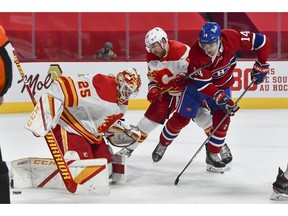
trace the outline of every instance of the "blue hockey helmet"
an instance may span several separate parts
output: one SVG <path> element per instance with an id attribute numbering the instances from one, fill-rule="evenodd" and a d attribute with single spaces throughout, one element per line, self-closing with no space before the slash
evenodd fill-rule
<path id="1" fill-rule="evenodd" d="M 216 42 L 220 39 L 221 35 L 221 27 L 215 22 L 206 22 L 200 31 L 199 36 L 199 42 L 202 43 L 211 44 Z"/>

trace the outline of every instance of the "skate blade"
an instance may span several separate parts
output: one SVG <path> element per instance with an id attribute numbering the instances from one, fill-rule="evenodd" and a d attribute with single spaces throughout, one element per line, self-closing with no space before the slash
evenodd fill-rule
<path id="1" fill-rule="evenodd" d="M 225 167 L 221 168 L 217 168 L 211 165 L 207 164 L 206 170 L 209 172 L 218 173 L 223 174 L 225 170 Z"/>
<path id="2" fill-rule="evenodd" d="M 270 197 L 270 200 L 279 201 L 288 200 L 288 195 L 283 193 L 278 193 L 280 192 L 273 191 L 273 192 Z"/>

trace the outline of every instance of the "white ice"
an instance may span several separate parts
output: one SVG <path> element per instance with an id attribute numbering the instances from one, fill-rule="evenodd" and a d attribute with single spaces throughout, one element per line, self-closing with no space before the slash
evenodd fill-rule
<path id="1" fill-rule="evenodd" d="M 111 193 L 106 196 L 77 195 L 64 191 L 48 189 L 21 189 L 22 194 L 16 195 L 12 193 L 15 189 L 11 189 L 11 204 L 132 204 L 194 204 L 188 206 L 191 215 L 196 204 L 264 204 L 259 206 L 259 210 L 265 208 L 266 204 L 288 204 L 288 201 L 273 201 L 269 199 L 272 192 L 272 184 L 276 178 L 279 166 L 285 172 L 288 161 L 288 110 L 283 109 L 271 110 L 240 110 L 231 119 L 231 126 L 226 140 L 232 151 L 234 157 L 230 170 L 222 174 L 211 173 L 206 171 L 205 154 L 205 148 L 198 154 L 194 160 L 181 176 L 178 185 L 174 186 L 174 181 L 204 141 L 206 137 L 201 129 L 192 122 L 183 130 L 178 137 L 167 150 L 162 160 L 156 164 L 152 162 L 151 154 L 157 144 L 162 127 L 160 126 L 149 135 L 145 142 L 136 149 L 128 161 L 128 181 L 126 185 L 111 185 Z M 22 114 L 4 114 L 0 115 L 1 146 L 3 158 L 9 165 L 9 161 L 27 157 L 51 157 L 50 153 L 43 138 L 37 138 L 24 128 L 29 113 Z M 135 124 L 142 118 L 144 111 L 134 111 L 128 110 L 125 122 Z M 181 205 L 181 209 L 188 209 L 186 205 Z M 114 152 L 119 151 L 119 148 L 113 147 Z M 140 211 L 145 211 L 145 207 L 141 206 Z M 226 210 L 219 209 L 224 215 Z M 128 207 L 120 207 L 121 211 Z M 203 207 L 203 211 L 209 210 Z"/>

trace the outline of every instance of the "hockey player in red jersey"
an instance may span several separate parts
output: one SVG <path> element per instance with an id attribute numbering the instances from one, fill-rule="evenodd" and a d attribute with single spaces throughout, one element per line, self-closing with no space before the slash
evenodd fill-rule
<path id="1" fill-rule="evenodd" d="M 147 51 L 147 55 L 148 71 L 147 76 L 149 81 L 147 99 L 151 102 L 143 117 L 139 122 L 137 126 L 141 132 L 141 137 L 139 141 L 125 148 L 123 148 L 117 153 L 130 157 L 135 148 L 146 139 L 149 133 L 159 125 L 165 123 L 166 119 L 168 119 L 171 113 L 175 112 L 176 105 L 179 101 L 179 97 L 186 84 L 177 81 L 185 77 L 189 63 L 188 55 L 190 50 L 190 47 L 178 41 L 172 40 L 168 40 L 168 36 L 164 30 L 158 27 L 156 27 L 149 31 L 148 31 L 145 37 L 145 44 Z M 198 112 L 200 113 L 197 124 L 204 129 L 211 127 L 211 116 L 207 109 L 204 109 Z"/>
<path id="2" fill-rule="evenodd" d="M 206 22 L 200 31 L 198 40 L 191 48 L 189 55 L 190 62 L 188 68 L 189 74 L 211 61 L 210 66 L 193 75 L 182 95 L 177 111 L 169 120 L 163 129 L 160 137 L 160 141 L 153 153 L 161 159 L 167 147 L 177 136 L 181 130 L 189 123 L 189 119 L 194 119 L 198 109 L 206 98 L 206 104 L 211 111 L 213 124 L 211 130 L 217 126 L 228 112 L 232 116 L 239 108 L 231 98 L 231 92 L 230 87 L 234 84 L 233 70 L 236 65 L 236 52 L 241 49 L 246 50 L 255 50 L 257 54 L 257 59 L 254 64 L 251 74 L 251 79 L 253 79 L 255 84 L 262 83 L 269 70 L 269 65 L 267 61 L 270 50 L 270 40 L 265 35 L 248 31 L 240 31 L 229 29 L 225 29 L 221 30 L 220 26 L 214 22 Z M 222 160 L 229 149 L 225 143 L 226 134 L 227 134 L 230 122 L 230 115 L 226 119 L 215 132 L 206 146 L 207 152 L 206 157 L 207 171 L 223 172 L 225 167 L 231 160 Z M 220 151 L 224 148 L 224 151 L 219 155 Z"/>
<path id="3" fill-rule="evenodd" d="M 120 120 L 124 115 L 128 106 L 128 100 L 137 94 L 141 85 L 141 81 L 140 76 L 134 67 L 118 73 L 116 76 L 99 74 L 77 77 L 69 77 L 61 76 L 56 79 L 50 88 L 47 94 L 44 94 L 40 99 L 32 114 L 25 127 L 37 135 L 44 136 L 48 131 L 52 129 L 61 150 L 64 156 L 68 152 L 81 159 L 106 158 L 109 164 L 111 161 L 111 155 L 104 139 L 104 134 Z M 38 114 L 40 109 L 43 114 L 38 117 L 42 120 L 38 122 L 34 120 L 37 112 Z"/>

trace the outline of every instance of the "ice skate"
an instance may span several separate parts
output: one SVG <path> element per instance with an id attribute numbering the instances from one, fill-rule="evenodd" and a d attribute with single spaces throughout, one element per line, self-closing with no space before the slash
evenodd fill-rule
<path id="1" fill-rule="evenodd" d="M 208 151 L 206 151 L 206 158 L 207 168 L 206 166 L 207 171 L 212 172 L 219 173 L 223 174 L 225 169 L 225 164 L 220 158 L 218 155 L 219 154 L 214 154 Z"/>
<path id="2" fill-rule="evenodd" d="M 231 153 L 231 151 L 227 144 L 225 143 L 222 147 L 220 153 L 221 158 L 222 162 L 224 162 L 226 166 L 225 169 L 225 170 L 229 170 L 230 168 L 230 166 L 228 164 L 232 161 L 233 157 Z"/>
<path id="3" fill-rule="evenodd" d="M 284 176 L 284 172 L 283 172 L 280 167 L 278 170 L 278 174 L 276 180 L 273 184 L 273 192 L 270 198 L 272 200 L 284 200 L 288 199 L 288 179 Z"/>
<path id="4" fill-rule="evenodd" d="M 116 154 L 126 156 L 129 158 L 132 154 L 134 150 L 126 148 L 122 148 L 121 150 L 116 153 Z"/>
<path id="5" fill-rule="evenodd" d="M 154 150 L 152 154 L 152 158 L 154 162 L 159 162 L 162 158 L 167 148 L 167 146 L 164 146 L 159 142 L 155 149 Z"/>

